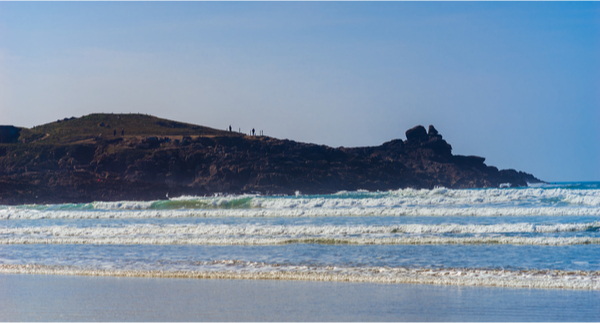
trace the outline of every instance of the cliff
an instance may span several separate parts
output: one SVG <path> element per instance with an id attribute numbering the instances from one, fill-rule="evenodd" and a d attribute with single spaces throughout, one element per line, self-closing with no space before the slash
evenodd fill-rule
<path id="1" fill-rule="evenodd" d="M 307 194 L 320 194 L 365 189 L 370 191 L 406 188 L 432 188 L 439 186 L 450 188 L 471 188 L 498 187 L 502 185 L 521 186 L 541 181 L 529 174 L 512 170 L 499 170 L 495 167 L 486 165 L 483 157 L 452 155 L 452 148 L 432 125 L 427 132 L 421 125 L 406 131 L 407 140 L 396 139 L 374 147 L 338 148 L 259 136 L 251 136 L 137 114 L 95 114 L 77 118 L 69 118 L 30 129 L 22 129 L 16 142 L 0 144 L 0 204 L 53 203 L 129 200 L 151 200 L 182 195 L 211 195 L 215 193 L 230 193 L 293 194 L 297 191 Z"/>

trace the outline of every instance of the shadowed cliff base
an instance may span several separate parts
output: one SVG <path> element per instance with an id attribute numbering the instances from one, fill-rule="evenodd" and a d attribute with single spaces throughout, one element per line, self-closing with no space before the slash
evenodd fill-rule
<path id="1" fill-rule="evenodd" d="M 130 200 L 154 200 L 183 195 L 242 194 L 293 194 L 297 191 L 307 194 L 324 194 L 362 189 L 372 191 L 393 190 L 403 188 L 475 188 L 519 186 L 542 182 L 530 174 L 513 170 L 499 170 L 495 167 L 486 165 L 484 157 L 452 155 L 452 148 L 432 125 L 427 131 L 422 125 L 406 131 L 407 140 L 396 139 L 375 147 L 338 148 L 279 139 L 263 136 L 250 136 L 233 131 L 225 131 L 138 114 L 93 114 L 79 118 L 67 118 L 30 129 L 7 127 L 0 134 L 0 204 L 38 204 Z"/>

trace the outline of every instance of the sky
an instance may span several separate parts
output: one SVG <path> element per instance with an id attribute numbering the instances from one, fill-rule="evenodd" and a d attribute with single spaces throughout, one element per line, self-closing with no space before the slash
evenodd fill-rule
<path id="1" fill-rule="evenodd" d="M 545 181 L 600 181 L 600 2 L 0 2 L 0 124 L 30 127 L 73 116 L 78 117 L 92 113 L 140 113 L 222 129 L 230 125 L 247 133 L 252 127 L 270 136 L 337 147 L 374 146 L 393 139 L 405 139 L 405 131 L 415 125 L 433 125 L 453 147 L 453 154 L 484 156 L 488 165 L 528 172 Z"/>

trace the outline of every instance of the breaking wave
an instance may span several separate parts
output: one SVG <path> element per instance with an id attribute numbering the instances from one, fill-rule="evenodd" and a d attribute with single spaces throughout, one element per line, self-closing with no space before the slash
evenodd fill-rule
<path id="1" fill-rule="evenodd" d="M 138 224 L 127 225 L 120 227 L 88 227 L 54 226 L 5 228 L 0 228 L 0 235 L 13 234 L 32 234 L 65 235 L 69 236 L 78 235 L 86 235 L 149 234 L 175 234 L 184 235 L 191 234 L 204 235 L 208 234 L 217 235 L 231 235 L 235 236 L 248 235 L 343 235 L 411 233 L 415 234 L 472 233 L 547 233 L 589 231 L 600 231 L 600 221 L 580 223 L 553 224 L 549 225 L 528 223 L 513 223 L 484 225 L 472 224 L 465 225 L 459 224 L 408 224 L 384 226 L 366 226 L 362 225 L 352 226 L 324 225 L 320 226 L 306 225 L 229 225 L 195 224 L 173 225 Z"/>
<path id="2" fill-rule="evenodd" d="M 397 283 L 474 286 L 491 286 L 521 288 L 552 288 L 594 290 L 600 290 L 600 272 L 549 270 L 512 270 L 494 269 L 448 268 L 433 269 L 427 268 L 356 267 L 332 266 L 305 266 L 242 261 L 236 260 L 221 260 L 198 263 L 199 270 L 129 270 L 107 269 L 86 269 L 75 267 L 39 265 L 12 265 L 0 264 L 0 273 L 21 274 L 66 275 L 133 277 L 170 278 L 223 279 L 254 279 L 350 282 Z"/>
<path id="3" fill-rule="evenodd" d="M 197 237 L 184 239 L 173 237 L 127 237 L 52 237 L 44 238 L 24 237 L 0 238 L 0 244 L 83 244 L 106 245 L 137 245 L 141 244 L 156 245 L 250 245 L 315 244 L 326 244 L 379 245 L 443 245 L 456 244 L 460 245 L 477 244 L 535 245 L 556 246 L 600 244 L 600 238 L 584 237 L 506 237 L 461 237 L 457 238 L 443 237 L 410 237 L 388 238 L 336 238 L 332 237 L 322 238 L 313 238 L 309 237 L 295 238 L 269 237 L 248 237 L 235 239 L 220 237 Z"/>
<path id="4" fill-rule="evenodd" d="M 564 207 L 465 207 L 458 208 L 454 207 L 432 207 L 406 206 L 391 208 L 382 207 L 376 208 L 353 207 L 343 208 L 327 208 L 323 207 L 305 208 L 292 207 L 286 208 L 223 209 L 186 209 L 154 210 L 150 209 L 142 210 L 120 210 L 116 211 L 106 210 L 73 210 L 69 211 L 61 210 L 45 210 L 10 208 L 0 209 L 0 220 L 19 219 L 99 219 L 154 218 L 174 218 L 197 217 L 201 218 L 234 217 L 258 218 L 263 217 L 341 217 L 380 216 L 423 216 L 430 217 L 453 216 L 478 216 L 483 217 L 506 216 L 600 216 L 600 207 L 578 207 L 574 208 Z"/>
<path id="5" fill-rule="evenodd" d="M 208 224 L 188 225 L 167 225 L 137 224 L 118 227 L 89 227 L 55 226 L 0 228 L 0 244 L 77 244 L 120 245 L 143 244 L 168 245 L 174 244 L 213 245 L 274 245 L 294 243 L 339 244 L 354 244 L 358 245 L 375 244 L 502 244 L 525 245 L 555 245 L 600 244 L 600 237 L 592 236 L 535 236 L 535 234 L 570 232 L 599 232 L 600 222 L 583 223 L 540 225 L 528 223 L 481 225 L 440 224 L 436 225 L 409 224 L 387 226 L 285 225 L 216 225 Z"/>
<path id="6" fill-rule="evenodd" d="M 18 219 L 71 218 L 75 219 L 96 218 L 211 217 L 294 217 L 317 216 L 595 216 L 600 215 L 600 189 L 553 188 L 498 189 L 456 190 L 441 188 L 426 190 L 405 189 L 385 192 L 341 192 L 330 195 L 267 197 L 255 195 L 200 197 L 185 196 L 168 200 L 142 201 L 98 202 L 76 204 L 0 206 L 0 219 Z"/>
<path id="7" fill-rule="evenodd" d="M 569 183 L 521 188 L 458 190 L 439 188 L 429 190 L 405 189 L 385 192 L 343 191 L 329 195 L 268 196 L 250 195 L 201 197 L 185 196 L 168 200 L 103 202 L 43 205 L 0 206 L 0 263 L 0 272 L 151 277 L 228 278 L 442 284 L 490 286 L 591 289 L 599 290 L 600 272 L 575 270 L 598 270 L 596 252 L 600 243 L 600 183 Z M 438 268 L 445 265 L 466 266 L 470 268 Z M 507 271 L 495 269 L 500 266 L 512 269 Z"/>

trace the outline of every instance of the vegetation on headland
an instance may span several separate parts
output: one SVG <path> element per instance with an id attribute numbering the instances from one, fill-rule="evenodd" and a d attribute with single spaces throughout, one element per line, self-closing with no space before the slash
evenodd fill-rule
<path id="1" fill-rule="evenodd" d="M 107 139 L 121 135 L 123 129 L 126 138 L 139 136 L 143 137 L 150 136 L 233 136 L 240 134 L 197 125 L 168 120 L 142 114 L 91 114 L 80 118 L 73 117 L 61 119 L 57 121 L 27 129 L 21 130 L 19 141 L 24 140 L 28 143 L 53 144 L 79 144 L 89 142 L 97 138 Z"/>

